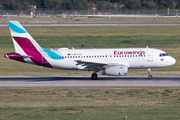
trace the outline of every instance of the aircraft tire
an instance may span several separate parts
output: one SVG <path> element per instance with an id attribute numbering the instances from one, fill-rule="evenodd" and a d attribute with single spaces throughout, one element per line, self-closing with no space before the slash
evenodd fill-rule
<path id="1" fill-rule="evenodd" d="M 151 79 L 154 77 L 151 75 L 149 75 L 148 78 Z"/>
<path id="2" fill-rule="evenodd" d="M 93 73 L 91 77 L 92 80 L 96 80 L 97 78 L 97 74 L 95 73 Z"/>

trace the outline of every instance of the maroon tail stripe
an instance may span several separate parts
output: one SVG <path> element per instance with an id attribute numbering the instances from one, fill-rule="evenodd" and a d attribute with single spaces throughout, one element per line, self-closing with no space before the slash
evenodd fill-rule
<path id="1" fill-rule="evenodd" d="M 30 58 L 34 63 L 38 65 L 52 68 L 52 66 L 50 64 L 41 54 L 32 43 L 28 38 L 20 37 L 13 37 L 14 39 L 24 51 L 28 56 L 32 56 Z"/>

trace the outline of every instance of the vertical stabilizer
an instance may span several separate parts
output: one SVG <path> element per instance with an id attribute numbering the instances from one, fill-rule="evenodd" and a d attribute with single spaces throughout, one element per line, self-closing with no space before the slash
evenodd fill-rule
<path id="1" fill-rule="evenodd" d="M 23 50 L 24 52 L 23 48 L 26 49 L 30 49 L 34 51 L 39 50 L 37 51 L 41 50 L 41 48 L 38 44 L 31 36 L 18 21 L 8 21 L 9 26 L 11 35 L 12 37 L 13 42 L 15 49 L 16 52 L 22 54 L 23 54 Z"/>
<path id="2" fill-rule="evenodd" d="M 39 45 L 31 36 L 18 21 L 8 21 L 9 27 L 15 49 L 15 53 L 9 53 L 4 56 L 7 58 L 8 58 L 23 62 L 31 63 L 32 64 L 36 64 L 42 66 L 49 67 L 53 68 L 52 67 L 45 57 L 46 56 L 47 56 L 46 54 Z"/>

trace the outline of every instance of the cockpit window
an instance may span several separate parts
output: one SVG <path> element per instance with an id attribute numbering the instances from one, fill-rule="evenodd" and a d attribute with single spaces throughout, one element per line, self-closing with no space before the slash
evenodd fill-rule
<path id="1" fill-rule="evenodd" d="M 168 56 L 168 54 L 166 53 L 160 53 L 159 56 L 161 57 Z"/>

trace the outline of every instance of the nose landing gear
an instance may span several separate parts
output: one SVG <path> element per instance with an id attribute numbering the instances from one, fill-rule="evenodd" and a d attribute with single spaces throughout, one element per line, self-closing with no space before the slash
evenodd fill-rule
<path id="1" fill-rule="evenodd" d="M 153 77 L 151 74 L 151 68 L 149 68 L 148 71 L 149 76 L 147 77 L 150 79 L 154 78 Z"/>

